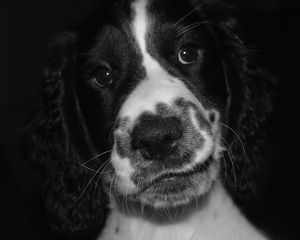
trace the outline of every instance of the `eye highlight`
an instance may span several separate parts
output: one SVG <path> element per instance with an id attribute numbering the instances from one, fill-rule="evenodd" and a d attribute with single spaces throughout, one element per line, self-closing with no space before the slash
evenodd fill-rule
<path id="1" fill-rule="evenodd" d="M 99 67 L 95 70 L 94 78 L 93 76 L 92 82 L 95 86 L 103 88 L 104 87 L 106 87 L 112 84 L 113 82 L 113 76 L 112 69 L 107 65 Z"/>
<path id="2" fill-rule="evenodd" d="M 197 61 L 198 58 L 201 53 L 200 49 L 193 47 L 186 47 L 179 49 L 179 50 L 177 54 L 177 58 L 178 62 L 184 65 L 188 65 L 193 63 Z"/>

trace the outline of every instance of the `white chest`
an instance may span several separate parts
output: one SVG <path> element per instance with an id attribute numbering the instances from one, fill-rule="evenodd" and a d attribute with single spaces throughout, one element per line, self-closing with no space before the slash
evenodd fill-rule
<path id="1" fill-rule="evenodd" d="M 206 204 L 200 207 L 195 206 L 191 209 L 186 210 L 190 212 L 186 217 L 179 220 L 176 218 L 172 218 L 168 221 L 163 223 L 154 222 L 151 218 L 147 219 L 144 215 L 138 216 L 130 216 L 122 213 L 118 210 L 112 210 L 107 222 L 106 226 L 98 240 L 164 240 L 168 239 L 177 240 L 266 240 L 268 239 L 250 224 L 236 207 L 227 194 L 222 188 L 216 188 L 210 195 L 207 200 Z"/>

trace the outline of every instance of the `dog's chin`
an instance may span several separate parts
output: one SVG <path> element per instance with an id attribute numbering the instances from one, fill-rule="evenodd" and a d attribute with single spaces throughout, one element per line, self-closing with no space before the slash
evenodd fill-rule
<path id="1" fill-rule="evenodd" d="M 205 173 L 195 173 L 190 176 L 178 177 L 174 177 L 164 178 L 156 182 L 148 187 L 142 191 L 140 193 L 137 197 L 141 204 L 147 205 L 156 208 L 171 208 L 189 204 L 190 202 L 194 200 L 196 201 L 207 193 L 211 187 L 213 180 Z"/>
<path id="2" fill-rule="evenodd" d="M 153 178 L 149 184 L 143 184 L 136 193 L 132 194 L 120 194 L 119 197 L 126 200 L 121 202 L 131 201 L 139 204 L 139 205 L 146 206 L 157 209 L 162 208 L 176 208 L 182 206 L 187 205 L 194 201 L 196 202 L 205 195 L 209 192 L 216 177 L 216 166 L 212 166 L 203 172 L 195 172 L 191 174 L 179 176 L 165 175 Z"/>

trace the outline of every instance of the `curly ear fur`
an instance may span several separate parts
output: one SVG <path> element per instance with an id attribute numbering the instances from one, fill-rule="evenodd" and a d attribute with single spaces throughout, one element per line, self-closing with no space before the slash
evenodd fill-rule
<path id="1" fill-rule="evenodd" d="M 267 153 L 266 135 L 264 131 L 265 121 L 272 110 L 271 100 L 273 93 L 275 82 L 273 76 L 255 66 L 251 61 L 252 57 L 238 35 L 238 25 L 234 17 L 236 14 L 235 8 L 227 2 L 218 0 L 212 1 L 208 7 L 208 20 L 213 16 L 215 20 L 209 27 L 214 29 L 215 39 L 218 44 L 223 63 L 224 76 L 227 82 L 230 87 L 229 112 L 226 125 L 223 130 L 227 133 L 225 146 L 227 150 L 224 155 L 223 170 L 222 172 L 226 188 L 230 191 L 236 200 L 243 205 L 248 205 L 249 199 L 254 200 L 259 194 L 266 175 Z"/>
<path id="2" fill-rule="evenodd" d="M 226 186 L 238 202 L 246 203 L 251 199 L 252 201 L 260 196 L 262 188 L 266 182 L 268 158 L 267 155 L 268 150 L 267 139 L 265 131 L 265 126 L 266 120 L 272 109 L 271 98 L 272 93 L 271 89 L 273 88 L 271 80 L 271 76 L 259 69 L 251 69 L 248 65 L 243 72 L 243 79 L 242 92 L 243 96 L 240 96 L 240 112 L 238 116 L 231 115 L 231 119 L 234 124 L 230 126 L 230 129 L 226 129 L 228 133 L 227 137 L 229 144 L 225 159 L 227 168 L 222 171 L 227 174 L 227 179 L 224 179 Z"/>
<path id="3" fill-rule="evenodd" d="M 60 235 L 82 238 L 86 239 L 95 237 L 99 232 L 104 222 L 106 215 L 106 197 L 102 189 L 101 184 L 97 182 L 98 186 L 91 184 L 90 188 L 84 189 L 90 180 L 96 176 L 94 172 L 84 168 L 80 164 L 92 156 L 91 146 L 87 146 L 88 142 L 83 136 L 80 145 L 81 152 L 78 152 L 78 145 L 72 137 L 73 133 L 85 135 L 85 128 L 80 117 L 80 109 L 77 104 L 76 93 L 73 86 L 75 81 L 75 73 L 77 56 L 76 43 L 76 34 L 67 32 L 60 35 L 49 48 L 46 54 L 46 59 L 44 71 L 44 101 L 35 118 L 31 125 L 31 138 L 28 145 L 31 159 L 43 166 L 47 177 L 44 189 L 44 195 L 47 209 L 51 222 L 51 228 Z M 63 91 L 66 87 L 69 91 Z M 68 105 L 67 109 L 64 105 Z M 85 147 L 85 151 L 81 150 Z M 86 152 L 85 156 L 82 152 Z"/>

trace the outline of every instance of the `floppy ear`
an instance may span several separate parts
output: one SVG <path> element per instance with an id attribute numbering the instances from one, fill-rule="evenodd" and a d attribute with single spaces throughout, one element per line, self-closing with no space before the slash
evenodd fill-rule
<path id="1" fill-rule="evenodd" d="M 228 116 L 223 128 L 226 133 L 226 143 L 225 162 L 222 161 L 223 167 L 223 176 L 226 188 L 230 191 L 236 200 L 244 205 L 251 198 L 259 196 L 260 190 L 265 179 L 266 175 L 267 154 L 268 146 L 266 139 L 265 128 L 265 123 L 268 116 L 272 110 L 272 96 L 274 95 L 275 83 L 274 77 L 256 66 L 252 62 L 254 57 L 249 52 L 240 37 L 240 33 L 238 24 L 234 16 L 238 15 L 234 6 L 227 1 L 219 0 L 213 0 L 208 3 L 207 10 L 207 19 L 213 19 L 208 26 L 213 34 L 219 50 L 223 67 L 224 77 L 227 83 L 229 97 L 227 103 Z"/>
<path id="2" fill-rule="evenodd" d="M 232 12 L 226 15 L 226 10 L 219 14 L 213 14 L 216 16 L 220 16 L 217 20 L 215 30 L 216 36 L 219 46 L 220 54 L 222 58 L 224 77 L 229 87 L 228 112 L 227 121 L 224 125 L 223 131 L 227 133 L 226 140 L 226 146 L 225 161 L 223 165 L 223 176 L 226 187 L 238 202 L 246 203 L 249 199 L 253 200 L 260 195 L 263 185 L 266 181 L 266 172 L 268 145 L 266 140 L 265 127 L 266 120 L 272 110 L 272 96 L 274 95 L 275 83 L 274 77 L 256 66 L 252 62 L 254 56 L 252 56 L 238 35 L 238 24 L 232 16 Z M 225 3 L 221 1 L 223 3 L 217 6 L 222 7 Z M 229 8 L 231 12 L 234 8 Z"/>
<path id="3" fill-rule="evenodd" d="M 45 59 L 44 76 L 44 100 L 42 105 L 36 114 L 31 124 L 31 137 L 28 143 L 28 149 L 30 153 L 30 158 L 35 162 L 44 167 L 46 178 L 46 182 L 44 188 L 44 195 L 46 206 L 51 222 L 51 226 L 55 232 L 63 235 L 87 239 L 87 237 L 93 237 L 97 235 L 102 227 L 106 216 L 106 197 L 102 189 L 101 182 L 99 181 L 90 182 L 99 176 L 91 169 L 86 168 L 81 164 L 95 154 L 81 111 L 78 101 L 75 84 L 76 76 L 76 68 L 78 61 L 77 36 L 72 32 L 64 32 L 55 39 L 54 43 L 49 46 Z M 90 187 L 86 187 L 88 183 Z"/>
<path id="4" fill-rule="evenodd" d="M 228 152 L 227 150 L 225 159 L 227 168 L 226 170 L 224 165 L 223 173 L 227 173 L 227 178 L 224 179 L 227 189 L 232 192 L 235 199 L 243 204 L 249 205 L 249 200 L 258 200 L 265 184 L 266 184 L 268 174 L 267 169 L 269 163 L 268 156 L 269 147 L 266 134 L 266 121 L 272 110 L 272 99 L 274 84 L 273 77 L 259 68 L 251 67 L 248 63 L 243 70 L 239 68 L 241 85 L 235 85 L 239 87 L 238 94 L 234 93 L 235 88 L 233 88 L 228 125 L 226 128 L 227 132 Z M 227 68 L 225 75 L 233 80 L 238 69 L 231 69 Z M 231 84 L 235 84 L 237 82 L 232 80 Z"/>

